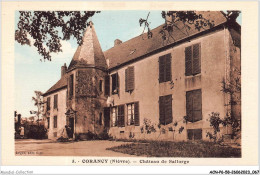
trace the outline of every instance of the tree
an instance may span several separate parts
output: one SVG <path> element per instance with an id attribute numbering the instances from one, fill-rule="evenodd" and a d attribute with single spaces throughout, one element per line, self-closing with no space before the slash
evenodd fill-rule
<path id="1" fill-rule="evenodd" d="M 33 111 L 30 111 L 31 114 L 36 114 L 36 115 L 38 119 L 38 123 L 39 125 L 39 120 L 43 113 L 44 108 L 44 104 L 43 97 L 42 98 L 43 93 L 40 91 L 34 91 L 36 96 L 34 97 L 32 97 L 33 102 L 34 100 L 34 104 L 37 108 L 37 110 L 35 111 L 31 110 Z"/>
<path id="2" fill-rule="evenodd" d="M 43 56 L 44 60 L 48 60 L 51 61 L 51 53 L 62 52 L 60 40 L 69 40 L 72 36 L 76 38 L 78 44 L 81 44 L 83 34 L 85 29 L 87 25 L 88 19 L 98 12 L 94 11 L 87 11 L 83 12 L 79 11 L 19 11 L 20 15 L 18 24 L 17 25 L 18 28 L 15 32 L 15 40 L 22 45 L 30 45 L 32 44 L 29 38 L 30 35 L 34 41 L 33 46 L 37 48 L 38 53 Z"/>

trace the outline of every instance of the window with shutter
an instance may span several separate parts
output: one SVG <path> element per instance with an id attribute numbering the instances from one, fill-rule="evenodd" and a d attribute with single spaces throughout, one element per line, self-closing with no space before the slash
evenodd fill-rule
<path id="1" fill-rule="evenodd" d="M 74 76 L 75 75 L 71 74 L 69 80 L 69 94 L 70 100 L 73 96 L 74 94 Z"/>
<path id="2" fill-rule="evenodd" d="M 118 73 L 113 74 L 111 75 L 112 79 L 112 94 L 118 94 L 119 92 L 119 82 Z"/>
<path id="3" fill-rule="evenodd" d="M 171 54 L 169 54 L 159 57 L 159 81 L 160 83 L 164 82 L 171 81 L 172 77 L 171 72 Z"/>
<path id="4" fill-rule="evenodd" d="M 54 128 L 57 128 L 57 116 L 54 116 Z"/>
<path id="5" fill-rule="evenodd" d="M 160 124 L 166 125 L 170 123 L 172 123 L 173 118 L 172 117 L 172 95 L 168 95 L 166 96 L 160 96 L 159 99 L 159 120 Z"/>
<path id="6" fill-rule="evenodd" d="M 134 80 L 135 82 L 134 75 L 134 68 L 135 67 L 132 66 L 128 67 L 125 71 L 125 90 L 126 92 L 131 91 L 135 90 L 134 89 Z"/>
<path id="7" fill-rule="evenodd" d="M 124 109 L 124 105 L 120 105 L 119 107 L 118 105 L 118 126 L 120 127 L 124 127 L 125 125 Z"/>
<path id="8" fill-rule="evenodd" d="M 195 75 L 201 73 L 201 47 L 199 43 L 185 48 L 185 75 L 187 76 L 191 75 Z"/>
<path id="9" fill-rule="evenodd" d="M 139 126 L 140 125 L 139 110 L 139 102 L 135 102 L 134 105 L 134 120 L 135 126 Z"/>
<path id="10" fill-rule="evenodd" d="M 118 114 L 117 112 L 118 112 L 117 108 L 118 109 L 117 107 L 113 107 L 112 110 L 112 127 L 113 127 L 117 126 L 118 122 L 118 119 L 117 121 L 118 118 L 117 119 Z"/>
<path id="11" fill-rule="evenodd" d="M 199 90 L 195 90 L 186 92 L 186 114 L 189 122 L 195 122 L 201 120 L 202 120 L 202 102 L 201 89 L 197 89 Z"/>
<path id="12" fill-rule="evenodd" d="M 54 95 L 54 109 L 57 109 L 58 107 L 58 94 Z"/>
<path id="13" fill-rule="evenodd" d="M 47 111 L 51 110 L 50 109 L 50 97 L 48 97 L 47 100 Z"/>
<path id="14" fill-rule="evenodd" d="M 109 96 L 110 94 L 110 76 L 108 75 L 106 76 L 105 77 L 105 95 Z"/>

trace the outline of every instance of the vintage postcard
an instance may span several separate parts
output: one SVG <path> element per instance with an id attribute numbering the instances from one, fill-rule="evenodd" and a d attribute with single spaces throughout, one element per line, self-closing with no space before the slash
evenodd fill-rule
<path id="1" fill-rule="evenodd" d="M 257 69 L 258 62 L 257 57 L 257 2 L 213 2 L 197 2 L 192 6 L 178 2 L 7 2 L 3 2 L 2 21 L 3 30 L 2 59 L 2 144 L 2 164 L 7 165 L 172 165 L 258 165 L 258 158 Z"/>

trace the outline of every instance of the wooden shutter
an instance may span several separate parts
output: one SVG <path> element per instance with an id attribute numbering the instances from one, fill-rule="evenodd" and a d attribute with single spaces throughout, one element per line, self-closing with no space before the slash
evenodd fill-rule
<path id="1" fill-rule="evenodd" d="M 200 51 L 200 44 L 196 44 L 194 45 L 193 46 L 193 65 L 192 63 L 193 67 L 193 74 L 196 74 L 201 73 L 201 68 L 200 59 L 201 61 L 200 56 L 201 58 L 200 54 L 201 56 Z"/>
<path id="2" fill-rule="evenodd" d="M 47 100 L 47 111 L 50 110 L 50 97 L 48 97 Z"/>
<path id="3" fill-rule="evenodd" d="M 192 75 L 192 47 L 190 46 L 188 47 L 186 47 L 185 50 L 185 75 L 187 76 Z"/>
<path id="4" fill-rule="evenodd" d="M 159 98 L 159 123 L 161 124 L 165 124 L 165 107 L 164 98 L 165 97 L 161 96 Z"/>
<path id="5" fill-rule="evenodd" d="M 170 123 L 172 123 L 172 95 L 166 95 L 168 96 L 164 96 L 164 100 L 165 114 L 165 123 L 166 125 Z"/>
<path id="6" fill-rule="evenodd" d="M 171 72 L 171 54 L 167 54 L 166 56 L 165 54 L 165 82 L 170 81 L 171 81 L 172 77 Z"/>
<path id="7" fill-rule="evenodd" d="M 111 76 L 107 75 L 105 77 L 105 95 L 109 96 L 110 94 L 110 77 Z"/>
<path id="8" fill-rule="evenodd" d="M 128 75 L 129 69 L 127 69 L 129 68 L 125 69 L 125 91 L 127 92 L 129 88 L 128 89 L 129 85 L 129 83 L 128 85 L 129 81 L 128 78 L 129 80 Z"/>
<path id="9" fill-rule="evenodd" d="M 192 108 L 193 106 L 193 115 L 192 113 L 193 118 L 193 122 L 197 121 L 202 120 L 202 102 L 201 89 L 197 90 L 192 91 L 193 101 L 192 106 L 193 104 Z"/>
<path id="10" fill-rule="evenodd" d="M 186 113 L 187 119 L 189 122 L 193 122 L 192 112 L 193 110 L 192 111 L 193 106 L 192 91 L 188 91 L 187 93 L 186 91 Z"/>
<path id="11" fill-rule="evenodd" d="M 139 110 L 139 102 L 135 102 L 134 105 L 134 121 L 136 126 L 139 126 L 140 125 Z"/>
<path id="12" fill-rule="evenodd" d="M 134 85 L 135 87 L 134 81 L 135 83 L 135 79 L 134 76 L 135 78 L 134 73 L 134 68 L 135 67 L 131 66 L 129 67 L 128 68 L 128 90 L 130 91 L 134 90 Z"/>
<path id="13" fill-rule="evenodd" d="M 161 56 L 160 58 L 159 56 L 159 83 L 164 82 L 165 81 L 164 76 L 165 78 L 164 74 L 165 76 L 165 56 Z"/>
<path id="14" fill-rule="evenodd" d="M 194 140 L 201 140 L 202 138 L 202 129 L 193 129 L 193 136 Z"/>
<path id="15" fill-rule="evenodd" d="M 58 105 L 58 94 L 54 95 L 54 109 L 57 109 Z"/>
<path id="16" fill-rule="evenodd" d="M 188 140 L 193 140 L 193 130 L 191 129 L 187 129 L 187 134 Z"/>
<path id="17" fill-rule="evenodd" d="M 124 105 L 120 105 L 119 107 L 118 105 L 118 126 L 120 127 L 124 127 L 125 125 L 124 109 Z"/>

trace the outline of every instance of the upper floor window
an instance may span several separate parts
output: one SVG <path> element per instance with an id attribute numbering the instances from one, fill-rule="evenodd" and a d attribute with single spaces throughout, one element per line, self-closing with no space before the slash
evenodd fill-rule
<path id="1" fill-rule="evenodd" d="M 187 120 L 190 122 L 195 122 L 201 120 L 202 120 L 202 100 L 201 89 L 199 89 L 197 90 L 187 91 L 186 94 L 186 110 Z"/>
<path id="2" fill-rule="evenodd" d="M 69 78 L 69 98 L 71 99 L 73 97 L 74 93 L 74 76 L 72 73 Z"/>
<path id="3" fill-rule="evenodd" d="M 139 102 L 134 102 L 136 103 L 127 104 L 127 124 L 130 125 L 134 125 L 138 126 L 139 124 Z"/>
<path id="4" fill-rule="evenodd" d="M 172 117 L 172 95 L 169 95 L 165 96 L 160 96 L 159 99 L 159 120 L 160 124 L 165 125 L 172 123 L 173 118 Z"/>
<path id="5" fill-rule="evenodd" d="M 185 75 L 187 76 L 191 75 L 195 75 L 201 73 L 201 48 L 200 43 L 190 46 L 185 48 Z"/>
<path id="6" fill-rule="evenodd" d="M 171 81 L 172 77 L 171 72 L 171 55 L 169 52 L 169 54 L 161 56 L 160 58 L 159 56 L 159 81 L 160 83 L 164 82 Z"/>
<path id="7" fill-rule="evenodd" d="M 134 83 L 135 81 L 134 76 L 135 78 L 134 73 L 134 68 L 135 67 L 131 66 L 126 69 L 125 70 L 125 90 L 126 92 L 131 91 L 135 90 L 134 89 Z"/>
<path id="8" fill-rule="evenodd" d="M 50 109 L 50 97 L 48 97 L 47 100 L 47 111 L 51 110 Z"/>
<path id="9" fill-rule="evenodd" d="M 57 109 L 58 107 L 58 94 L 54 95 L 54 109 Z"/>
<path id="10" fill-rule="evenodd" d="M 113 74 L 111 75 L 112 79 L 112 94 L 118 94 L 119 92 L 119 80 L 118 73 Z"/>

